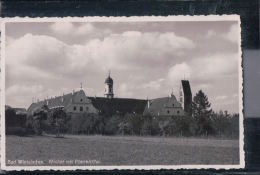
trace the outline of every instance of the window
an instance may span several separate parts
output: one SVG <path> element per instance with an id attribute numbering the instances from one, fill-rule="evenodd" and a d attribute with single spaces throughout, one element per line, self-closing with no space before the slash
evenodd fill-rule
<path id="1" fill-rule="evenodd" d="M 168 115 L 170 112 L 168 109 L 167 111 Z"/>
<path id="2" fill-rule="evenodd" d="M 83 111 L 83 108 L 84 107 L 80 106 L 80 111 Z"/>
<path id="3" fill-rule="evenodd" d="M 178 110 L 177 113 L 178 114 L 181 112 Z"/>
<path id="4" fill-rule="evenodd" d="M 174 107 L 174 104 L 171 105 Z"/>
<path id="5" fill-rule="evenodd" d="M 89 107 L 86 107 L 86 111 L 90 110 L 89 109 Z"/>
<path id="6" fill-rule="evenodd" d="M 83 100 L 84 99 L 80 99 L 81 103 Z"/>
<path id="7" fill-rule="evenodd" d="M 75 105 L 73 109 L 75 112 L 77 109 Z"/>

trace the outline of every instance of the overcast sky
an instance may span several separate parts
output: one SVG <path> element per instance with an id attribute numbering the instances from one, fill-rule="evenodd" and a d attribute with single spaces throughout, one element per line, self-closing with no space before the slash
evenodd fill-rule
<path id="1" fill-rule="evenodd" d="M 87 96 L 104 96 L 104 81 L 110 69 L 114 83 L 114 92 L 116 97 L 122 97 L 144 99 L 149 99 L 168 96 L 173 91 L 177 98 L 181 81 L 184 77 L 190 81 L 193 97 L 200 88 L 207 94 L 214 110 L 227 110 L 231 112 L 238 112 L 238 63 L 239 59 L 238 48 L 238 26 L 237 22 L 228 21 L 224 22 L 203 22 L 110 22 L 74 23 L 6 23 L 6 104 L 15 107 L 23 107 L 28 108 L 33 98 L 42 100 L 47 97 L 56 96 L 71 92 L 80 88 L 81 81 Z"/>

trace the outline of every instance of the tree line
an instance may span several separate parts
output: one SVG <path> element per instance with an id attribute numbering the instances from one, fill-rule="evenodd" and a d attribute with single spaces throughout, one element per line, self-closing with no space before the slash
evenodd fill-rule
<path id="1" fill-rule="evenodd" d="M 239 138 L 239 114 L 230 114 L 226 111 L 215 112 L 211 109 L 211 105 L 205 93 L 201 90 L 193 97 L 192 108 L 192 115 L 176 116 L 160 116 L 144 115 L 132 113 L 128 113 L 124 114 L 118 113 L 109 116 L 106 114 L 94 114 L 84 113 L 77 116 L 70 116 L 60 109 L 53 111 L 46 121 L 42 122 L 40 118 L 31 117 L 30 127 L 31 127 L 35 134 L 40 134 L 44 131 L 50 133 L 55 133 L 60 135 L 60 133 L 73 134 L 84 134 L 91 135 L 95 134 L 110 135 L 126 135 L 149 136 L 185 136 L 187 137 L 196 136 L 200 137 L 205 136 L 214 136 L 226 138 Z"/>

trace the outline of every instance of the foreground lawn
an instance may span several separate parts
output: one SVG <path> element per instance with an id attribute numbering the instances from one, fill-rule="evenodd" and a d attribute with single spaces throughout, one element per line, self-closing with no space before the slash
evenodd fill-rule
<path id="1" fill-rule="evenodd" d="M 73 136 L 69 135 L 64 138 L 55 138 L 52 136 L 38 136 L 30 137 L 6 136 L 6 161 L 11 160 L 41 160 L 45 163 L 42 165 L 65 165 L 62 161 L 68 160 L 66 165 L 70 164 L 71 165 L 168 165 L 191 164 L 239 164 L 239 144 L 238 140 L 219 140 L 209 139 L 187 138 L 133 137 L 129 136 L 124 137 L 120 136 Z M 75 161 L 76 160 L 85 160 L 85 162 Z M 12 165 L 21 165 L 16 162 Z M 55 160 L 51 164 L 49 160 Z"/>

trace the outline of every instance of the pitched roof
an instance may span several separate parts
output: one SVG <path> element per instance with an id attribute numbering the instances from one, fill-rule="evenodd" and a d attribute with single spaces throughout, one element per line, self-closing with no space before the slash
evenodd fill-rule
<path id="1" fill-rule="evenodd" d="M 181 81 L 182 83 L 183 91 L 186 96 L 192 96 L 192 94 L 189 81 L 187 80 L 183 80 Z"/>
<path id="2" fill-rule="evenodd" d="M 147 101 L 147 100 L 136 99 L 120 98 L 114 98 L 110 99 L 103 97 L 88 97 L 86 98 L 90 99 L 94 107 L 101 112 L 108 114 L 114 114 L 118 112 L 121 113 L 135 113 L 142 114 L 145 108 Z M 67 107 L 71 102 L 71 99 L 76 96 L 81 92 L 79 91 L 75 91 L 77 92 L 67 94 L 53 98 L 48 99 L 48 106 L 49 108 L 61 106 Z M 32 103 L 28 109 L 28 112 L 31 112 L 41 107 L 46 104 L 47 104 L 47 100 L 43 100 L 36 103 Z M 62 103 L 62 99 L 63 97 L 63 101 Z"/>
<path id="3" fill-rule="evenodd" d="M 28 112 L 32 112 L 31 111 L 41 107 L 44 105 L 47 105 L 47 102 L 49 108 L 61 106 L 65 107 L 69 105 L 71 103 L 71 99 L 75 96 L 77 96 L 80 92 L 81 91 L 85 92 L 82 90 L 78 91 L 75 91 L 77 92 L 65 94 L 61 96 L 54 97 L 47 99 L 34 103 L 32 103 L 28 109 Z"/>
<path id="4" fill-rule="evenodd" d="M 103 97 L 88 97 L 92 102 L 93 106 L 101 112 L 104 113 L 109 114 L 122 113 L 133 113 L 142 114 L 145 108 L 147 101 L 147 100 L 136 99 L 120 98 L 113 98 L 111 99 Z"/>
<path id="5" fill-rule="evenodd" d="M 149 109 L 147 105 L 146 108 L 144 112 L 144 113 L 148 112 L 152 114 L 156 114 L 161 111 L 161 110 L 165 108 L 170 107 L 172 108 L 173 106 L 172 107 L 172 102 L 176 103 L 174 107 L 179 108 L 181 108 L 181 104 L 179 103 L 174 95 L 173 95 L 169 97 L 156 98 L 156 99 L 149 100 Z"/>

